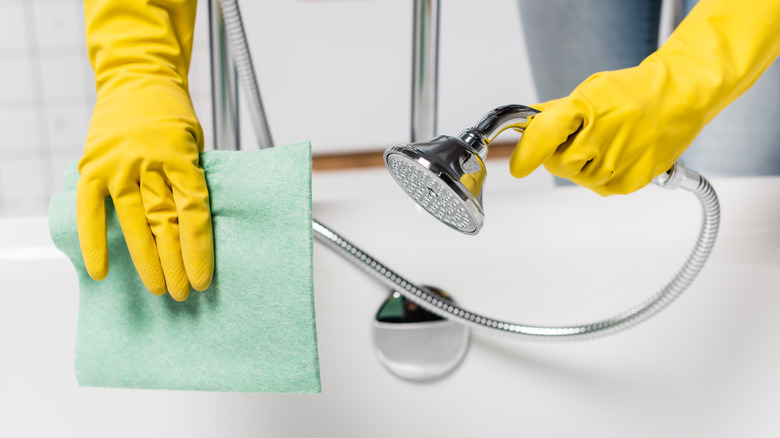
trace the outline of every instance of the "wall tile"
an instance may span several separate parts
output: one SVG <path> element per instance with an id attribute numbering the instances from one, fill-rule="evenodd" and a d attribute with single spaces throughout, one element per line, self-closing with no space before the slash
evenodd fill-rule
<path id="1" fill-rule="evenodd" d="M 0 1 L 0 51 L 7 50 L 23 50 L 27 48 L 28 44 L 25 23 L 24 10 L 21 5 L 16 5 L 6 4 L 6 0 Z"/>
<path id="2" fill-rule="evenodd" d="M 40 65 L 43 89 L 41 90 L 46 99 L 76 98 L 80 99 L 84 97 L 90 90 L 85 89 L 85 85 L 83 79 L 86 73 L 85 66 L 84 57 L 73 55 L 68 56 L 51 56 L 41 57 L 39 61 Z"/>
<path id="3" fill-rule="evenodd" d="M 46 110 L 46 122 L 48 138 L 48 144 L 54 149 L 76 146 L 81 149 L 85 140 L 88 128 L 90 109 L 88 109 L 86 104 L 77 104 L 63 107 L 56 107 L 48 106 Z"/>
<path id="4" fill-rule="evenodd" d="M 26 206 L 31 204 L 24 202 L 25 199 L 41 199 L 49 195 L 48 184 L 50 177 L 46 174 L 44 174 L 43 161 L 38 158 L 10 159 L 5 157 L 0 162 L 0 185 L 5 203 L 7 207 L 13 203 Z"/>
<path id="5" fill-rule="evenodd" d="M 80 3 L 72 2 L 62 2 L 54 4 L 35 4 L 32 9 L 35 25 L 36 44 L 39 48 L 84 47 L 83 9 Z"/>
<path id="6" fill-rule="evenodd" d="M 33 109 L 0 109 L 0 155 L 13 150 L 38 148 L 40 144 L 38 135 L 39 127 L 36 121 L 37 111 Z"/>
<path id="7" fill-rule="evenodd" d="M 33 93 L 33 84 L 32 71 L 29 59 L 23 57 L 19 58 L 7 58 L 0 62 L 0 105 L 6 104 L 10 101 L 17 101 L 30 100 Z"/>

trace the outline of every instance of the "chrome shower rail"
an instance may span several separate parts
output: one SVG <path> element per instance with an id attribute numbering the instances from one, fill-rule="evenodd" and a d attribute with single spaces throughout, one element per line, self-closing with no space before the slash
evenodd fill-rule
<path id="1" fill-rule="evenodd" d="M 414 0 L 412 69 L 411 142 L 426 140 L 436 135 L 437 127 L 438 79 L 438 47 L 440 12 L 440 0 Z"/>

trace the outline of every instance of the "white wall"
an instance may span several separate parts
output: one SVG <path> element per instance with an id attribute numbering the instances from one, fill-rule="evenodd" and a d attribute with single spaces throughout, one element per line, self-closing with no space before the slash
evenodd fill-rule
<path id="1" fill-rule="evenodd" d="M 355 0 L 331 1 L 300 0 L 279 2 L 244 2 L 242 6 L 248 34 L 271 127 L 276 141 L 280 144 L 310 139 L 319 151 L 334 151 L 384 147 L 409 138 L 410 126 L 412 24 L 412 2 L 407 0 Z M 516 0 L 493 0 L 482 2 L 467 0 L 442 1 L 441 20 L 439 131 L 456 133 L 475 122 L 489 109 L 506 103 L 531 102 L 534 97 L 524 46 Z M 244 129 L 243 144 L 255 144 L 251 129 Z"/>
<path id="2" fill-rule="evenodd" d="M 266 0 L 242 2 L 243 15 L 272 132 L 278 145 L 305 140 L 312 141 L 315 153 L 377 149 L 408 139 L 410 129 L 412 0 Z M 60 189 L 64 164 L 80 157 L 94 98 L 93 76 L 84 49 L 83 10 L 80 0 L 0 0 L 0 149 L 0 216 L 44 214 L 50 193 Z M 534 99 L 515 0 L 448 0 L 442 2 L 440 68 L 439 132 L 456 132 L 473 123 L 490 108 L 507 103 L 531 103 Z M 193 99 L 210 145 L 212 132 L 208 51 L 207 1 L 200 0 L 190 79 Z M 255 144 L 248 120 L 243 121 L 242 144 L 249 149 Z"/>

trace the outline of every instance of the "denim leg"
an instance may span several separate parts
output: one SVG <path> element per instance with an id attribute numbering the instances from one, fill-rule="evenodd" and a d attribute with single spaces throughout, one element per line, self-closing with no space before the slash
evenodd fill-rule
<path id="1" fill-rule="evenodd" d="M 707 125 L 682 157 L 687 166 L 698 171 L 707 176 L 731 176 L 780 175 L 780 62 L 776 61 L 752 87 L 725 109 Z M 696 4 L 696 0 L 685 0 L 684 5 L 686 14 Z"/>
<path id="2" fill-rule="evenodd" d="M 661 0 L 632 1 L 620 0 L 519 0 L 519 7 L 533 79 L 539 100 L 545 101 L 566 96 L 578 85 L 592 74 L 600 71 L 615 70 L 636 66 L 657 48 Z M 555 177 L 555 185 L 572 185 L 569 180 Z"/>
<path id="3" fill-rule="evenodd" d="M 579 83 L 595 72 L 625 68 L 635 66 L 656 49 L 661 0 L 644 1 L 604 0 L 518 0 L 533 75 L 539 100 L 544 101 L 568 95 Z M 710 176 L 780 175 L 780 71 L 780 61 L 776 61 L 753 86 L 709 123 L 682 157 L 688 166 Z M 683 0 L 684 13 L 688 13 L 699 0 Z"/>
<path id="4" fill-rule="evenodd" d="M 519 8 L 533 77 L 539 100 L 544 101 L 565 96 L 590 75 L 600 71 L 614 70 L 635 66 L 656 49 L 657 45 L 661 0 L 634 1 L 616 0 L 519 0 Z"/>

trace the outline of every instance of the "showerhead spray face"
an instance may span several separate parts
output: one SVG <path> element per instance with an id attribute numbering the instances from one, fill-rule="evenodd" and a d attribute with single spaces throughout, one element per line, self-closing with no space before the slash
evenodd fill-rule
<path id="1" fill-rule="evenodd" d="M 507 105 L 492 110 L 474 127 L 464 130 L 458 137 L 440 136 L 429 141 L 392 146 L 384 152 L 384 161 L 393 178 L 417 203 L 443 223 L 463 233 L 473 235 L 479 232 L 484 222 L 484 214 L 482 202 L 482 193 L 487 171 L 483 161 L 487 156 L 488 144 L 503 130 L 510 128 L 522 131 L 528 123 L 528 118 L 539 112 L 535 109 L 520 105 Z"/>
<path id="2" fill-rule="evenodd" d="M 392 146 L 384 152 L 384 161 L 389 171 L 399 185 L 421 206 L 440 221 L 461 232 L 468 234 L 477 234 L 484 223 L 484 215 L 482 207 L 482 187 L 487 173 L 482 159 L 475 150 L 458 138 L 446 136 L 440 136 L 428 142 Z"/>

